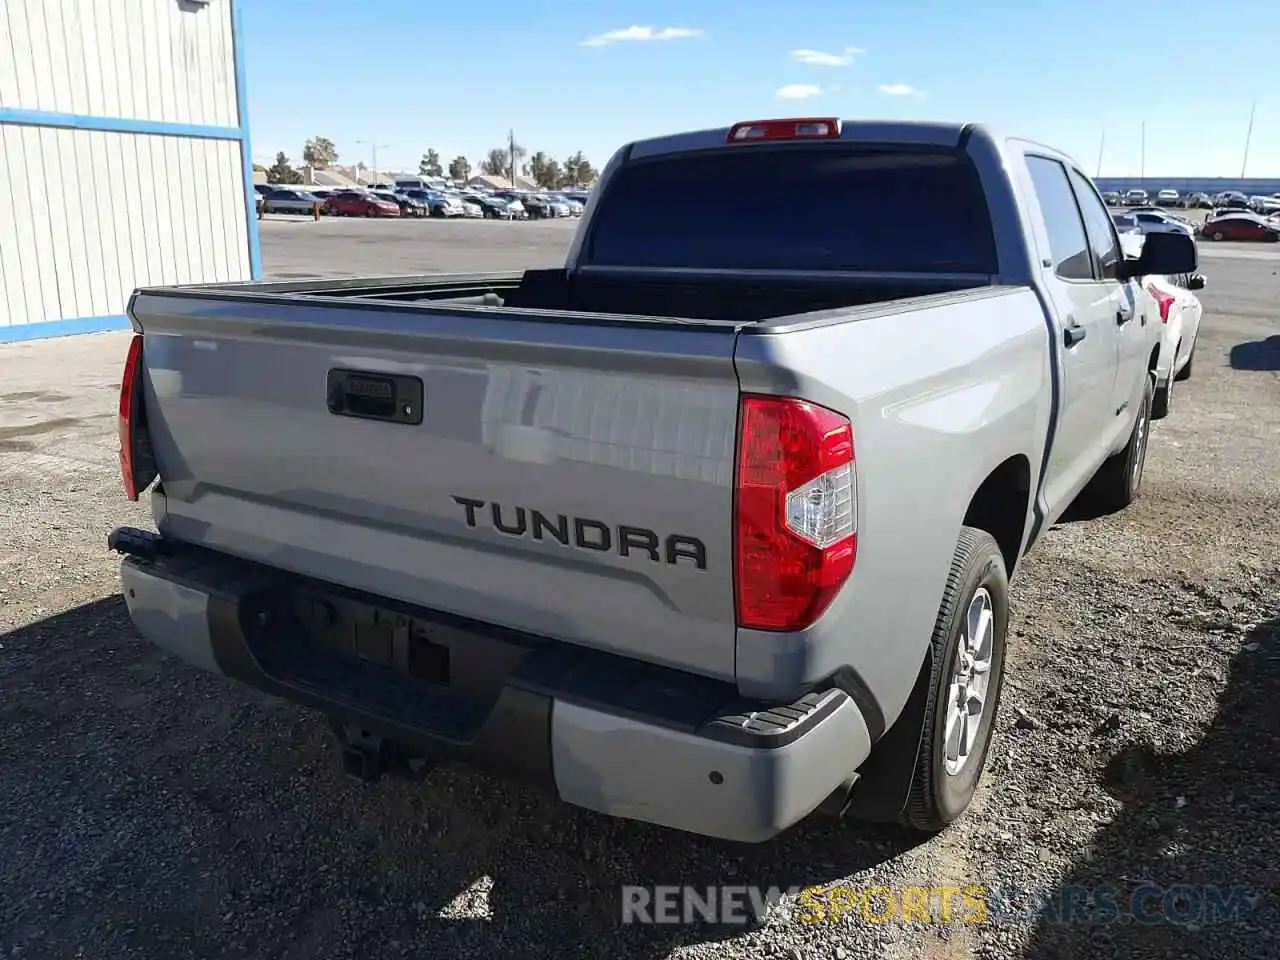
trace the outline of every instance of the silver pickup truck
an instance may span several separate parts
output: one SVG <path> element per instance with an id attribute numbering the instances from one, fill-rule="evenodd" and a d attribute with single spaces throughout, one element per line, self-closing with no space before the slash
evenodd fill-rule
<path id="1" fill-rule="evenodd" d="M 128 307 L 134 330 L 120 397 L 121 471 L 130 498 L 149 490 L 158 533 L 123 528 L 112 533 L 130 615 L 142 634 L 195 664 L 323 712 L 338 736 L 345 770 L 366 778 L 459 758 L 541 782 L 570 804 L 707 835 L 760 842 L 818 810 L 939 831 L 967 808 L 984 764 L 1004 669 L 1010 582 L 1025 551 L 1082 491 L 1115 509 L 1136 497 L 1142 476 L 1160 334 L 1139 278 L 1195 270 L 1195 243 L 1180 235 L 1149 235 L 1139 260 L 1124 260 L 1109 214 L 1090 180 L 1062 153 L 976 125 L 841 122 L 766 120 L 628 144 L 606 166 L 562 268 L 510 273 L 251 283 L 137 290 Z"/>

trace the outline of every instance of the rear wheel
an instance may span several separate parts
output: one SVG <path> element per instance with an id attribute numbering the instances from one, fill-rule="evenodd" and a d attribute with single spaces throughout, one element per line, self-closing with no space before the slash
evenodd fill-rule
<path id="1" fill-rule="evenodd" d="M 1158 386 L 1153 394 L 1151 420 L 1160 420 L 1166 418 L 1169 414 L 1174 386 L 1176 378 L 1171 371 L 1168 381 L 1162 386 Z M 1175 363 L 1181 348 L 1180 341 L 1176 346 L 1173 354 Z"/>
<path id="2" fill-rule="evenodd" d="M 1181 370 L 1174 376 L 1174 380 L 1181 381 L 1187 380 L 1191 377 L 1196 344 L 1194 339 L 1186 361 Z"/>
<path id="3" fill-rule="evenodd" d="M 1118 511 L 1130 505 L 1139 495 L 1145 464 L 1155 391 L 1155 375 L 1148 373 L 1138 415 L 1125 448 L 1105 461 L 1086 489 L 1086 494 L 1106 510 Z"/>
<path id="4" fill-rule="evenodd" d="M 907 826 L 926 832 L 939 832 L 966 811 L 976 790 L 990 745 L 1002 687 L 1009 611 L 1008 582 L 1002 551 L 989 532 L 962 526 L 931 641 L 933 663 L 927 712 L 914 776 L 902 820 Z"/>
<path id="5" fill-rule="evenodd" d="M 1224 239 L 1224 235 L 1219 231 L 1213 231 L 1210 235 L 1210 239 L 1216 241 L 1220 241 Z"/>

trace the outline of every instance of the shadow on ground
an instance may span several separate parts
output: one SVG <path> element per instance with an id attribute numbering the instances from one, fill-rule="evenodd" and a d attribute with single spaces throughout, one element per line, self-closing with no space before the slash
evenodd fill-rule
<path id="1" fill-rule="evenodd" d="M 1280 334 L 1258 341 L 1242 343 L 1232 347 L 1229 357 L 1230 366 L 1235 370 L 1268 372 L 1280 371 Z"/>
<path id="2" fill-rule="evenodd" d="M 459 767 L 438 768 L 421 784 L 393 780 L 365 786 L 341 777 L 326 725 L 319 717 L 184 665 L 137 638 L 119 599 L 102 600 L 0 636 L 0 723 L 6 742 L 0 765 L 0 956 L 73 957 L 80 951 L 130 957 L 329 956 L 663 957 L 679 944 L 720 940 L 745 932 L 745 927 L 621 925 L 622 884 L 755 884 L 782 888 L 831 882 L 903 852 L 909 840 L 897 830 L 815 822 L 760 847 L 732 845 L 589 814 L 539 794 Z"/>
<path id="3" fill-rule="evenodd" d="M 1255 958 L 1280 956 L 1280 927 L 1276 899 L 1280 886 L 1280 617 L 1251 629 L 1236 657 L 1213 724 L 1201 741 L 1184 753 L 1163 754 L 1148 747 L 1126 749 L 1114 757 L 1106 768 L 1104 786 L 1125 805 L 1123 814 L 1099 834 L 1087 857 L 1077 864 L 1047 903 L 1025 951 L 1028 960 L 1081 960 L 1085 958 Z M 1138 920 L 1103 922 L 1110 914 L 1098 891 L 1107 890 L 1123 915 L 1132 905 Z"/>

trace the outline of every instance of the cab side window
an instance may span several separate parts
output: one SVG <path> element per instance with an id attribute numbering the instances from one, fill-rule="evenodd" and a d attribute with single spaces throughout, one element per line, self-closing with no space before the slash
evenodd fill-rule
<path id="1" fill-rule="evenodd" d="M 1048 236 L 1055 274 L 1062 279 L 1080 281 L 1093 279 L 1093 259 L 1080 211 L 1065 168 L 1058 161 L 1036 156 L 1027 156 L 1027 163 Z"/>
<path id="2" fill-rule="evenodd" d="M 1078 171 L 1071 169 L 1069 175 L 1083 216 L 1089 244 L 1093 254 L 1099 279 L 1115 280 L 1118 276 L 1117 266 L 1121 258 L 1119 243 L 1112 220 L 1105 207 L 1098 198 L 1092 184 Z"/>

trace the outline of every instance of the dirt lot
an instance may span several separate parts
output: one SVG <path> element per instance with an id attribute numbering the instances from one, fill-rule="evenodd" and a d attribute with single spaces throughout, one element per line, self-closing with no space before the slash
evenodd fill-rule
<path id="1" fill-rule="evenodd" d="M 117 595 L 116 563 L 104 548 L 109 528 L 150 519 L 118 492 L 113 409 L 125 334 L 0 347 L 0 877 L 0 957 L 220 958 L 233 957 L 739 957 L 1262 958 L 1280 954 L 1280 489 L 1280 261 L 1270 249 L 1213 248 L 1204 261 L 1206 315 L 1191 381 L 1179 385 L 1171 418 L 1155 425 L 1142 500 L 1120 516 L 1068 518 L 1047 535 L 1016 584 L 1011 675 L 990 770 L 975 810 L 946 834 L 920 846 L 893 829 L 814 822 L 760 847 L 736 847 L 588 814 L 461 767 L 437 769 L 425 783 L 354 784 L 339 775 L 324 724 L 314 716 L 179 664 L 135 637 Z M 832 884 L 987 884 L 988 923 L 871 923 L 856 912 L 838 923 L 807 925 L 777 909 L 760 928 L 619 925 L 621 884 Z M 267 227 L 263 248 L 272 273 L 349 272 L 372 258 L 387 272 L 550 262 L 569 236 L 558 224 L 392 224 L 400 241 L 324 224 L 301 241 L 303 226 Z M 1145 881 L 1157 885 L 1145 906 L 1157 909 L 1167 887 L 1193 885 L 1166 903 L 1188 922 L 1087 926 L 1032 912 L 1036 895 L 1076 898 L 1107 884 L 1123 895 Z M 1247 887 L 1248 909 L 1231 922 L 1206 922 L 1207 885 Z"/>

